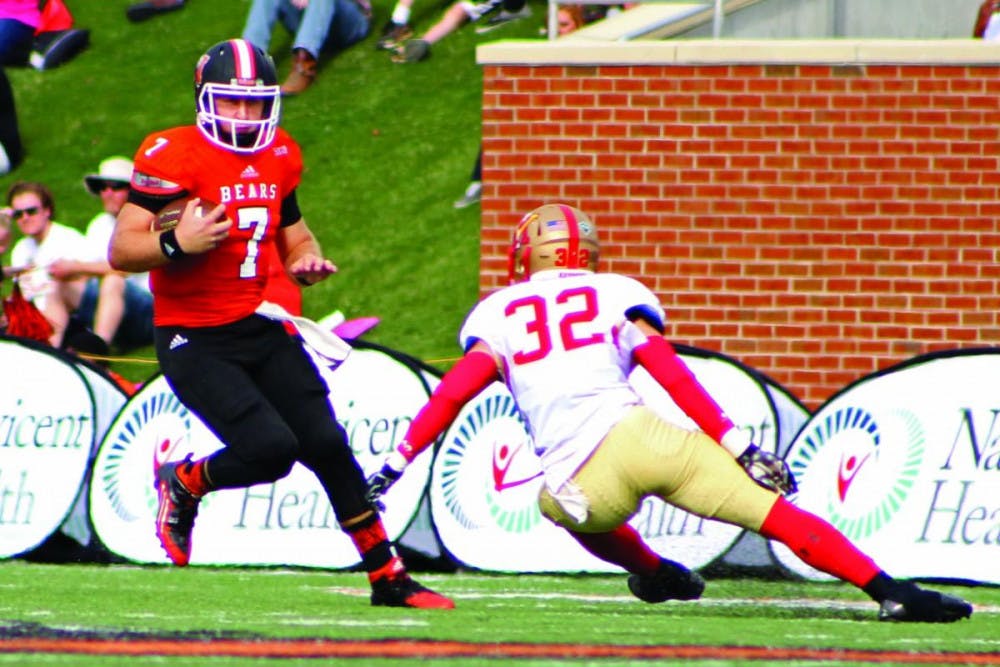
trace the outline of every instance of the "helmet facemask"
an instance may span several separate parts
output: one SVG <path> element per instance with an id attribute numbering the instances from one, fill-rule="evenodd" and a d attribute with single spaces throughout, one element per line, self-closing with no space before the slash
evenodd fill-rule
<path id="1" fill-rule="evenodd" d="M 549 269 L 582 270 L 596 271 L 599 255 L 599 244 L 595 225 L 586 214 L 576 208 L 560 204 L 551 204 L 539 207 L 524 216 L 515 230 L 508 256 L 508 276 L 511 283 L 522 281 L 538 271 Z"/>
<path id="2" fill-rule="evenodd" d="M 201 88 L 198 98 L 197 124 L 202 133 L 212 142 L 224 148 L 238 152 L 255 152 L 267 146 L 273 141 L 280 119 L 280 90 L 278 86 L 265 86 L 253 87 L 212 83 L 204 83 Z M 263 100 L 262 114 L 259 120 L 238 120 L 219 114 L 217 103 L 220 98 Z M 235 133 L 226 128 L 236 128 Z"/>

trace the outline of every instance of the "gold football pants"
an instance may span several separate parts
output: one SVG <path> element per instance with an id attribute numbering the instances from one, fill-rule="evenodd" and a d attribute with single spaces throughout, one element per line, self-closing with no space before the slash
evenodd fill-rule
<path id="1" fill-rule="evenodd" d="M 561 507 L 544 486 L 538 500 L 542 514 L 558 524 L 575 531 L 596 533 L 611 531 L 635 514 L 643 498 L 650 495 L 658 496 L 666 502 L 696 515 L 716 519 L 758 531 L 779 495 L 756 485 L 727 451 L 704 433 L 680 428 L 662 419 L 646 406 L 639 406 L 632 410 L 610 430 L 598 448 L 569 481 L 585 497 L 588 508 L 587 520 L 579 524 Z"/>

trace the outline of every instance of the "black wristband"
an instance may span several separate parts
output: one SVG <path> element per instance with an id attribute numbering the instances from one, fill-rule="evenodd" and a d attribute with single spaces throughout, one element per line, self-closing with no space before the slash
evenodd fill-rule
<path id="1" fill-rule="evenodd" d="M 159 236 L 159 245 L 164 256 L 171 260 L 176 260 L 187 256 L 177 241 L 175 229 L 173 228 L 163 232 Z"/>

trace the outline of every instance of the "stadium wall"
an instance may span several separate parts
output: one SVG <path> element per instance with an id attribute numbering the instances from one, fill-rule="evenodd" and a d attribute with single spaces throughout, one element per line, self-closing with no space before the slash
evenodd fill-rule
<path id="1" fill-rule="evenodd" d="M 668 334 L 685 344 L 719 351 L 769 375 L 812 409 L 859 377 L 922 353 L 944 349 L 991 346 L 1000 338 L 1000 273 L 997 216 L 1000 211 L 1000 44 L 965 40 L 687 41 L 605 43 L 501 42 L 480 46 L 476 56 L 483 69 L 483 192 L 481 240 L 481 288 L 484 293 L 506 283 L 506 253 L 512 228 L 521 214 L 547 201 L 565 201 L 594 216 L 603 238 L 602 268 L 638 277 L 659 295 L 668 313 Z"/>

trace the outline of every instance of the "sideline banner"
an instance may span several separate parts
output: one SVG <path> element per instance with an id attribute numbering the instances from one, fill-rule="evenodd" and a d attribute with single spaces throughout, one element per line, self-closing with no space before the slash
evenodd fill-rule
<path id="1" fill-rule="evenodd" d="M 129 560 L 150 563 L 168 563 L 155 535 L 154 522 L 157 503 L 153 482 L 154 456 L 162 460 L 179 460 L 190 452 L 197 458 L 217 450 L 222 445 L 209 429 L 180 403 L 162 376 L 157 376 L 128 402 L 102 443 L 95 465 L 91 496 L 91 517 L 99 537 L 109 550 Z M 354 565 L 360 561 L 351 539 L 340 530 L 325 494 L 312 472 L 297 463 L 288 476 L 272 484 L 213 492 L 202 501 L 193 536 L 192 564 L 294 565 L 339 568 Z M 369 472 L 380 466 L 388 449 L 394 446 L 429 393 L 423 380 L 408 367 L 386 353 L 373 349 L 355 349 L 334 373 L 321 370 L 330 390 L 330 399 L 362 467 Z M 432 455 L 428 452 L 415 460 L 411 470 L 393 490 L 395 497 L 383 518 L 390 538 L 395 539 L 410 523 L 426 487 Z"/>
<path id="2" fill-rule="evenodd" d="M 128 399 L 126 392 L 103 370 L 82 359 L 57 353 L 66 357 L 80 370 L 91 391 L 95 408 L 95 438 L 91 451 L 91 461 L 96 455 L 97 447 Z M 67 519 L 60 527 L 61 532 L 71 537 L 81 545 L 86 546 L 90 544 L 93 535 L 89 518 L 89 485 L 90 477 L 89 470 L 80 489 L 75 503 Z"/>
<path id="3" fill-rule="evenodd" d="M 587 553 L 566 532 L 544 519 L 536 506 L 542 483 L 540 466 L 510 392 L 498 382 L 493 384 L 464 407 L 452 427 L 446 431 L 431 474 L 431 506 L 434 522 L 445 548 L 460 562 L 479 569 L 507 572 L 605 572 L 621 570 Z M 725 553 L 742 532 L 737 527 L 696 517 L 655 499 L 647 498 L 631 522 L 658 552 L 698 569 Z M 778 435 L 774 404 L 758 378 L 742 367 L 721 356 L 701 351 L 681 354 L 701 382 L 714 394 L 736 423 L 754 430 L 756 440 L 764 448 L 774 452 Z M 633 375 L 632 382 L 651 407 L 672 421 L 694 427 L 660 387 L 643 371 Z"/>
<path id="4" fill-rule="evenodd" d="M 997 546 L 1000 541 L 1000 496 L 997 491 L 997 473 L 1000 467 L 1000 395 L 996 390 L 1000 370 L 1000 350 L 953 351 L 922 356 L 860 380 L 836 395 L 811 418 L 785 457 L 799 481 L 799 492 L 792 502 L 828 520 L 893 576 L 951 578 L 1000 583 L 1000 571 L 997 567 Z M 830 579 L 802 563 L 783 545 L 773 543 L 774 554 L 785 567 L 809 579 Z"/>
<path id="5" fill-rule="evenodd" d="M 36 344 L 16 338 L 0 337 L 0 364 L 5 380 L 0 385 L 0 557 L 16 555 L 37 547 L 61 525 L 69 513 L 85 480 L 95 436 L 96 422 L 95 402 L 90 387 L 79 369 L 65 358 Z"/>

